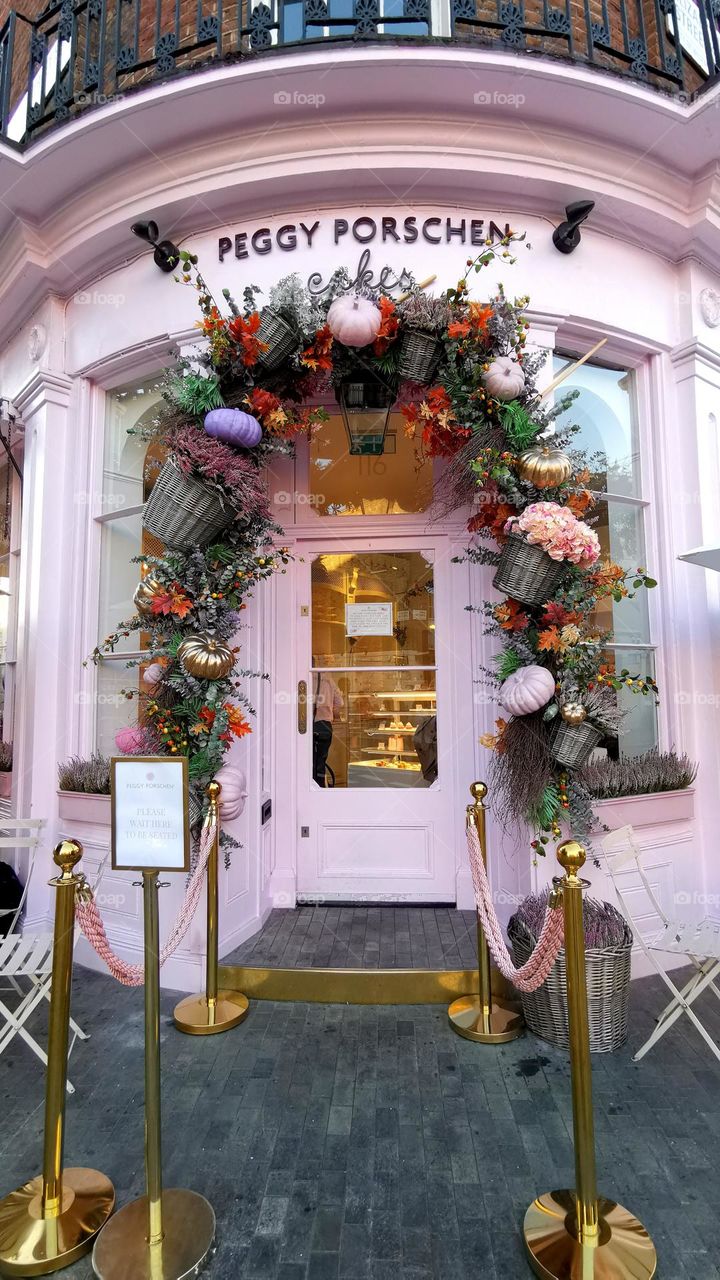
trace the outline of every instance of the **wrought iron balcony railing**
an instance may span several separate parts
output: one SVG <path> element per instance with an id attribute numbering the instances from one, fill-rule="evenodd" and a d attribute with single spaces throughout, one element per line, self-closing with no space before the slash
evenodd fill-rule
<path id="1" fill-rule="evenodd" d="M 720 75 L 719 0 L 557 0 L 397 0 L 239 0 L 225 8 L 222 0 L 64 0 L 49 5 L 38 19 L 12 11 L 0 33 L 0 138 L 22 147 L 47 130 L 90 108 L 149 84 L 215 63 L 275 53 L 299 45 L 349 41 L 405 43 L 447 41 L 567 59 L 620 74 L 676 94 L 693 95 Z"/>

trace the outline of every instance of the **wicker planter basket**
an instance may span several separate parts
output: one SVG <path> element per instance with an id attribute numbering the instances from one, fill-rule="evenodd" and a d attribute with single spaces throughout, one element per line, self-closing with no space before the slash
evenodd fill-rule
<path id="1" fill-rule="evenodd" d="M 442 350 L 441 344 L 435 335 L 422 330 L 410 330 L 404 334 L 399 357 L 398 372 L 401 377 L 420 383 L 428 383 L 433 379 Z"/>
<path id="2" fill-rule="evenodd" d="M 557 762 L 570 768 L 580 768 L 586 763 L 593 749 L 602 740 L 603 734 L 593 725 L 585 721 L 577 725 L 573 725 L 560 721 L 551 740 L 550 753 Z"/>
<path id="3" fill-rule="evenodd" d="M 519 602 L 531 605 L 543 604 L 553 596 L 566 571 L 565 562 L 556 562 L 541 547 L 529 543 L 518 533 L 510 533 L 501 553 L 497 570 L 493 582 L 494 587 Z"/>
<path id="4" fill-rule="evenodd" d="M 171 548 L 184 549 L 193 546 L 201 547 L 210 543 L 236 516 L 236 510 L 222 501 L 218 492 L 207 485 L 184 474 L 169 458 L 163 464 L 144 510 L 142 521 L 143 527 Z"/>
<path id="5" fill-rule="evenodd" d="M 267 345 L 267 350 L 260 352 L 258 356 L 258 364 L 267 370 L 273 370 L 293 355 L 299 345 L 297 335 L 291 326 L 280 316 L 266 307 L 261 314 L 261 322 L 256 336 L 258 340 Z"/>
<path id="6" fill-rule="evenodd" d="M 633 937 L 629 928 L 625 925 L 626 935 L 622 943 L 612 948 L 586 948 L 586 962 L 590 1049 L 594 1053 L 610 1052 L 620 1047 L 627 1039 L 629 993 Z M 520 993 L 524 1017 L 530 1032 L 562 1049 L 569 1048 L 565 952 L 563 947 L 545 983 L 534 993 Z M 526 964 L 537 942 L 524 923 L 514 915 L 507 925 L 515 966 Z"/>

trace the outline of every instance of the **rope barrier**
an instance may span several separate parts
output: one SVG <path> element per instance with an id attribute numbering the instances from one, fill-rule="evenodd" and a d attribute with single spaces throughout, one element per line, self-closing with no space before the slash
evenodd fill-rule
<path id="1" fill-rule="evenodd" d="M 144 982 L 144 965 L 128 963 L 116 955 L 111 948 L 97 904 L 88 889 L 89 896 L 78 901 L 76 907 L 76 919 L 87 940 L 107 966 L 112 976 L 122 984 L 128 986 L 141 986 Z M 160 965 L 164 964 L 181 943 L 191 923 L 199 902 L 208 861 L 215 836 L 215 823 L 208 822 L 202 827 L 198 860 L 187 887 L 186 893 L 175 924 L 160 953 Z"/>
<path id="2" fill-rule="evenodd" d="M 474 823 L 470 822 L 467 827 L 468 849 L 477 908 L 488 945 L 497 966 L 503 976 L 522 992 L 529 993 L 539 988 L 549 975 L 564 941 L 563 911 L 548 905 L 540 936 L 530 958 L 522 967 L 516 968 L 503 938 L 500 925 L 493 906 L 491 891 L 482 854 L 479 835 Z"/>

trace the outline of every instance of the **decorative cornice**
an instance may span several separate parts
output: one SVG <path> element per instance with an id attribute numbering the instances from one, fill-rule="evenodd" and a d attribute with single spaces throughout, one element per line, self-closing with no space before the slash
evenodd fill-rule
<path id="1" fill-rule="evenodd" d="M 24 420 L 48 404 L 63 408 L 69 407 L 74 383 L 73 379 L 61 373 L 39 369 L 32 376 L 19 392 L 14 396 L 13 402 Z"/>
<path id="2" fill-rule="evenodd" d="M 717 386 L 720 381 L 720 352 L 714 350 L 697 338 L 687 340 L 676 347 L 669 353 L 672 364 L 678 368 L 692 364 L 699 364 L 716 375 L 711 381 Z"/>

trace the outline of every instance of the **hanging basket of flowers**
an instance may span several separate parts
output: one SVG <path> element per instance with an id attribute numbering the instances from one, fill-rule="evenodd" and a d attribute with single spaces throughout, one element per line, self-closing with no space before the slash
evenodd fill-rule
<path id="1" fill-rule="evenodd" d="M 503 548 L 493 585 L 517 601 L 530 605 L 541 605 L 553 595 L 568 570 L 568 563 L 587 568 L 599 558 L 600 547 L 597 535 L 584 521 L 578 519 L 570 509 L 553 502 L 538 502 L 530 505 L 518 516 L 510 517 L 505 526 L 507 541 Z"/>
<path id="2" fill-rule="evenodd" d="M 266 306 L 260 314 L 260 325 L 256 335 L 260 346 L 256 362 L 267 371 L 276 369 L 293 355 L 300 345 L 299 337 L 291 325 L 281 315 Z"/>
<path id="3" fill-rule="evenodd" d="M 436 298 L 421 292 L 412 295 L 400 307 L 403 332 L 399 354 L 398 369 L 399 377 L 427 385 L 433 381 L 443 350 L 441 335 L 446 329 L 451 317 L 449 307 L 445 298 Z"/>
<path id="4" fill-rule="evenodd" d="M 495 588 L 521 603 L 532 605 L 541 604 L 552 597 L 565 574 L 566 568 L 563 562 L 554 561 L 540 546 L 529 543 L 520 534 L 510 533 L 502 550 L 498 567 L 492 584 Z"/>
<path id="5" fill-rule="evenodd" d="M 568 768 L 575 769 L 583 767 L 593 750 L 602 739 L 603 733 L 587 720 L 576 724 L 568 723 L 559 718 L 551 740 L 550 751 L 556 762 Z"/>
<path id="6" fill-rule="evenodd" d="M 235 519 L 237 512 L 221 495 L 217 490 L 183 472 L 171 458 L 163 463 L 143 513 L 142 526 L 167 546 L 178 549 L 206 546 Z"/>

